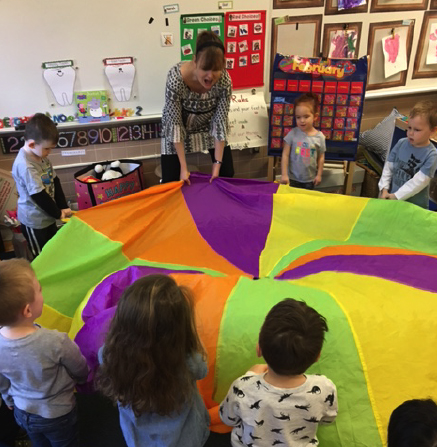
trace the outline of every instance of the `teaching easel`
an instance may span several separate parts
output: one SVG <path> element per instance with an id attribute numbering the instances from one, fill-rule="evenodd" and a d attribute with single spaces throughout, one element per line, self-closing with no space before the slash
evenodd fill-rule
<path id="1" fill-rule="evenodd" d="M 335 163 L 343 167 L 345 176 L 343 188 L 344 195 L 350 195 L 352 191 L 353 181 L 353 176 L 355 168 L 356 162 L 354 161 L 340 161 L 336 162 L 330 161 L 330 163 Z M 268 159 L 268 170 L 267 177 L 268 181 L 273 181 L 277 178 L 275 177 L 281 172 L 277 172 L 280 167 L 280 156 L 270 156 Z"/>

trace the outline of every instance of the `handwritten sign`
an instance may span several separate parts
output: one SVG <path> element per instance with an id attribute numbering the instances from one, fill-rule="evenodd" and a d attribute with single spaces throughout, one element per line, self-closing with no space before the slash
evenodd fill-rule
<path id="1" fill-rule="evenodd" d="M 237 93 L 232 95 L 231 100 L 229 116 L 230 132 L 228 137 L 228 141 L 232 149 L 240 149 L 258 147 L 267 145 L 268 137 L 268 120 L 267 107 L 262 93 L 254 95 L 249 93 L 245 94 Z"/>

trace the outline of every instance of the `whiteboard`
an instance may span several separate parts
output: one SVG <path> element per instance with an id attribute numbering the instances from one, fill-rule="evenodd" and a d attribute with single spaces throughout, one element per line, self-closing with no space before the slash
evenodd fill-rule
<path id="1" fill-rule="evenodd" d="M 180 60 L 180 14 L 227 12 L 219 9 L 217 0 L 179 0 L 179 13 L 165 14 L 163 6 L 177 3 L 178 1 L 146 0 L 0 0 L 0 40 L 2 44 L 0 78 L 0 117 L 19 117 L 37 112 L 55 114 L 74 115 L 75 105 L 59 106 L 43 77 L 42 62 L 73 60 L 76 70 L 75 91 L 106 90 L 111 99 L 109 108 L 135 108 L 141 106 L 143 115 L 160 115 L 162 111 L 166 76 L 169 68 Z M 117 102 L 105 75 L 103 58 L 133 56 L 136 70 L 131 99 L 126 102 Z M 234 10 L 269 9 L 270 0 L 233 0 Z M 174 47 L 161 47 L 161 32 L 172 32 L 174 37 Z"/>

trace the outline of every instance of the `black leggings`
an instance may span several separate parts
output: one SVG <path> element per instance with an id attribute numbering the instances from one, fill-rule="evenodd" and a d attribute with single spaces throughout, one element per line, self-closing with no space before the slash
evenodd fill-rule
<path id="1" fill-rule="evenodd" d="M 180 179 L 180 163 L 177 154 L 171 154 L 169 155 L 161 155 L 162 183 L 177 181 Z M 223 154 L 222 164 L 221 165 L 219 175 L 221 177 L 225 177 L 232 178 L 234 175 L 234 171 L 232 155 L 231 151 L 230 146 L 225 146 Z M 215 160 L 214 153 L 214 149 L 209 150 L 212 162 Z"/>
<path id="2" fill-rule="evenodd" d="M 40 254 L 42 249 L 47 242 L 57 233 L 57 227 L 56 223 L 54 223 L 46 228 L 40 229 L 34 229 L 21 224 L 21 230 L 28 243 L 28 246 L 34 258 L 35 258 Z"/>

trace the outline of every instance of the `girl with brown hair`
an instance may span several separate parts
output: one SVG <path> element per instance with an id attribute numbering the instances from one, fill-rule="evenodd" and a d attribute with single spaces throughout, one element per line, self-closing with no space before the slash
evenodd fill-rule
<path id="1" fill-rule="evenodd" d="M 206 376 L 205 353 L 196 330 L 193 301 L 190 291 L 186 288 L 178 285 L 171 277 L 163 275 L 151 275 L 139 279 L 124 291 L 109 329 L 104 346 L 99 351 L 100 368 L 97 378 L 99 389 L 119 406 L 121 428 L 128 447 L 148 446 L 189 447 L 202 447 L 209 436 L 209 416 L 196 386 L 196 381 Z"/>

